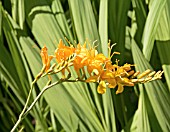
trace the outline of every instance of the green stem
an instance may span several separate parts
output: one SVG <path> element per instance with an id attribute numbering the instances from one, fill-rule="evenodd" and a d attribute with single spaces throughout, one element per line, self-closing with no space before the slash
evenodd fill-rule
<path id="1" fill-rule="evenodd" d="M 46 90 L 47 90 L 55 85 L 59 84 L 60 83 L 64 81 L 60 80 L 48 86 L 45 86 L 34 100 L 30 106 L 27 110 L 23 115 L 23 118 L 27 115 L 35 104 Z"/>
<path id="2" fill-rule="evenodd" d="M 31 88 L 28 95 L 25 105 L 20 115 L 19 116 L 18 120 L 14 126 L 11 130 L 11 132 L 15 132 L 14 131 L 22 120 L 22 117 L 28 105 L 31 95 L 33 88 L 33 84 L 37 81 L 35 80 L 34 80 L 31 85 Z"/>
<path id="3" fill-rule="evenodd" d="M 14 126 L 11 130 L 11 132 L 14 132 L 16 128 L 17 128 L 19 124 L 30 111 L 35 104 L 39 99 L 44 92 L 48 89 L 54 86 L 55 85 L 56 85 L 63 82 L 72 82 L 83 81 L 81 80 L 67 80 L 69 79 L 69 75 L 68 77 L 64 79 L 60 79 L 59 81 L 55 82 L 50 85 L 44 87 L 42 90 L 34 100 L 27 110 L 26 109 L 28 105 L 28 103 L 30 99 L 31 93 L 33 88 L 33 84 L 37 81 L 33 81 L 29 94 L 25 105 L 20 115 L 19 114 L 19 118 Z"/>

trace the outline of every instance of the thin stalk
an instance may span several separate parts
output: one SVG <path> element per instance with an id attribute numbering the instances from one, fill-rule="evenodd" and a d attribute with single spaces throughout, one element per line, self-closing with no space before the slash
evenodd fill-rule
<path id="1" fill-rule="evenodd" d="M 14 131 L 19 124 L 22 120 L 22 117 L 24 113 L 25 112 L 29 102 L 33 88 L 33 84 L 37 81 L 34 80 L 31 85 L 31 88 L 28 95 L 25 105 L 20 115 L 19 116 L 18 120 L 14 126 L 11 130 L 11 132 L 15 132 Z"/>
<path id="2" fill-rule="evenodd" d="M 28 104 L 31 94 L 33 87 L 33 83 L 34 85 L 35 81 L 33 82 L 28 96 L 26 103 L 19 117 L 19 118 L 14 126 L 11 130 L 11 132 L 14 132 L 16 128 L 17 128 L 20 123 L 30 111 L 35 104 L 39 99 L 45 91 L 54 86 L 60 83 L 65 82 L 71 82 L 84 81 L 82 80 L 67 80 L 71 77 L 68 76 L 68 77 L 64 79 L 60 79 L 60 80 L 49 85 L 44 87 L 42 90 L 34 100 L 27 110 L 26 109 L 28 105 Z"/>
<path id="3" fill-rule="evenodd" d="M 23 118 L 27 115 L 35 104 L 46 90 L 47 90 L 55 85 L 56 85 L 62 82 L 61 80 L 58 81 L 48 86 L 45 86 L 34 100 L 30 106 L 27 110 L 23 115 Z"/>

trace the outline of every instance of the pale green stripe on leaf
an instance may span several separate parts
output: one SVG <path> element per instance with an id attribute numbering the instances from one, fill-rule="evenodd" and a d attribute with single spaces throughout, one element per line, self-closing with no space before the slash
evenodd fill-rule
<path id="1" fill-rule="evenodd" d="M 73 37 L 69 28 L 68 22 L 67 22 L 64 11 L 60 2 L 60 0 L 54 0 L 56 1 L 52 0 L 52 2 L 51 9 L 54 15 L 55 15 L 56 21 L 60 27 L 62 32 L 63 32 L 63 36 L 69 38 L 67 39 L 73 42 Z"/>
<path id="2" fill-rule="evenodd" d="M 108 56 L 108 47 L 107 49 L 108 45 L 108 0 L 101 0 L 100 3 L 100 7 L 99 12 L 100 10 L 99 15 L 99 32 L 101 43 L 102 53 L 106 56 Z"/>
<path id="3" fill-rule="evenodd" d="M 55 17 L 50 7 L 48 2 L 45 0 L 31 0 L 29 1 L 25 0 L 25 4 L 28 5 L 25 7 L 26 15 L 26 19 L 33 34 L 37 41 L 41 46 L 41 47 L 45 45 L 47 46 L 49 50 L 54 51 L 56 47 L 56 46 L 59 42 L 60 39 L 63 39 L 63 41 L 65 40 L 64 37 L 65 37 L 62 32 L 60 27 L 57 22 Z M 42 6 L 39 6 L 40 5 Z"/>
<path id="4" fill-rule="evenodd" d="M 92 8 L 92 6 L 90 0 L 82 1 L 84 0 L 69 0 L 69 6 L 72 14 L 73 22 L 76 32 L 78 39 L 78 41 L 82 44 L 87 40 L 91 43 L 92 43 L 97 40 L 96 45 L 98 45 L 99 43 L 98 50 L 101 51 L 101 48 L 99 36 L 97 28 L 96 22 Z"/>
<path id="5" fill-rule="evenodd" d="M 18 24 L 22 30 L 24 28 L 25 16 L 25 7 L 24 0 L 11 0 L 12 6 L 12 16 L 15 22 L 18 23 Z"/>
<path id="6" fill-rule="evenodd" d="M 164 69 L 164 73 L 166 80 L 166 82 L 168 86 L 170 92 L 170 61 L 169 54 L 170 50 L 169 52 L 170 46 L 170 40 L 168 41 L 157 41 L 156 44 L 160 58 L 162 65 L 163 71 Z"/>
<path id="7" fill-rule="evenodd" d="M 150 60 L 151 54 L 153 49 L 155 37 L 156 35 L 158 24 L 160 20 L 160 18 L 165 7 L 166 1 L 167 0 L 154 0 L 150 6 L 149 13 L 147 17 L 144 30 L 142 39 L 143 45 L 143 51 L 144 55 L 147 60 Z"/>
<path id="8" fill-rule="evenodd" d="M 147 109 L 149 113 L 149 110 L 152 109 L 154 113 L 151 113 L 147 116 L 152 116 L 153 121 L 155 117 L 155 122 L 150 121 L 150 125 L 151 124 L 153 125 L 151 126 L 154 132 L 154 128 L 153 124 L 158 124 L 160 125 L 160 129 L 164 131 L 169 131 L 170 129 L 170 122 L 169 124 L 170 117 L 168 113 L 169 110 L 167 109 L 170 109 L 170 104 L 169 97 L 170 99 L 168 88 L 164 86 L 162 82 L 160 81 L 152 81 L 154 82 L 146 83 L 144 84 L 144 88 L 140 89 L 146 91 L 146 95 L 150 104 L 151 105 L 147 105 L 146 109 Z M 137 46 L 135 42 L 133 42 L 132 45 L 132 52 L 134 60 L 136 65 L 135 67 L 136 69 L 141 71 L 141 72 L 146 70 L 147 69 L 152 69 L 148 62 L 143 55 L 140 50 Z M 155 131 L 157 130 L 155 127 Z"/>
<path id="9" fill-rule="evenodd" d="M 26 96 L 27 94 L 28 89 L 30 86 L 28 80 L 28 76 L 26 72 L 26 70 L 24 66 L 26 63 L 25 64 L 25 59 L 20 46 L 18 41 L 17 38 L 15 30 L 13 30 L 15 26 L 11 25 L 15 23 L 16 22 L 12 22 L 12 20 L 10 16 L 4 11 L 3 14 L 3 25 L 4 25 L 3 27 L 4 33 L 7 39 L 8 44 L 14 64 L 16 68 L 16 70 L 18 74 L 20 82 L 22 87 L 20 87 L 18 88 L 24 91 L 22 92 L 24 92 Z"/>

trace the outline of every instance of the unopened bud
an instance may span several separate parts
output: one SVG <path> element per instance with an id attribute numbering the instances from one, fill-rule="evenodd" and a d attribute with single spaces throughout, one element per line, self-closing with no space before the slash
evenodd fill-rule
<path id="1" fill-rule="evenodd" d="M 145 82 L 150 82 L 148 81 L 152 80 L 152 77 L 148 76 L 150 77 L 145 78 Z"/>
<path id="2" fill-rule="evenodd" d="M 144 77 L 150 73 L 152 71 L 149 69 L 145 71 L 137 77 L 139 78 L 137 79 L 140 79 Z"/>
<path id="3" fill-rule="evenodd" d="M 128 72 L 127 75 L 128 77 L 133 75 L 134 74 L 134 70 L 132 70 Z"/>
<path id="4" fill-rule="evenodd" d="M 151 76 L 155 75 L 156 72 L 154 71 L 152 72 L 147 76 L 149 77 L 153 77 Z"/>
<path id="5" fill-rule="evenodd" d="M 134 77 L 138 77 L 136 76 L 140 74 L 140 72 L 138 71 L 134 73 L 131 77 L 131 79 L 136 78 Z"/>

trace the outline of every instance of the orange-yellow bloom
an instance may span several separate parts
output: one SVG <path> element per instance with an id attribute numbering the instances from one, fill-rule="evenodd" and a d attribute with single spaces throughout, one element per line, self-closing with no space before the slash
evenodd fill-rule
<path id="1" fill-rule="evenodd" d="M 89 53 L 88 49 L 86 48 L 86 44 L 85 42 L 83 46 L 82 47 L 79 43 L 77 46 L 75 50 L 75 53 L 76 55 L 74 59 L 73 64 L 74 68 L 78 75 L 79 78 L 80 76 L 79 70 L 83 68 L 83 67 L 88 65 L 88 61 Z"/>
<path id="2" fill-rule="evenodd" d="M 106 85 L 105 81 L 100 81 L 100 82 L 97 89 L 98 93 L 103 94 L 106 92 Z"/>
<path id="3" fill-rule="evenodd" d="M 114 52 L 112 55 L 111 52 L 112 46 L 108 48 L 109 52 L 109 56 L 105 57 L 102 53 L 98 53 L 96 49 L 95 48 L 97 47 L 91 47 L 90 44 L 88 49 L 85 42 L 82 46 L 79 44 L 75 47 L 73 47 L 70 43 L 70 46 L 66 46 L 64 45 L 62 40 L 59 41 L 58 47 L 55 51 L 55 55 L 58 65 L 56 69 L 53 73 L 57 73 L 61 71 L 65 79 L 65 68 L 69 73 L 70 76 L 71 72 L 69 69 L 70 66 L 73 66 L 78 76 L 78 80 L 81 81 L 92 82 L 96 82 L 99 84 L 97 88 L 98 93 L 102 94 L 106 92 L 106 86 L 109 88 L 117 88 L 116 94 L 121 93 L 123 92 L 124 88 L 124 86 L 134 86 L 134 84 L 139 83 L 143 83 L 155 80 L 160 79 L 163 73 L 162 71 L 155 72 L 151 72 L 151 70 L 147 70 L 141 74 L 139 76 L 139 72 L 136 72 L 130 68 L 135 65 L 127 64 L 127 63 L 122 66 L 118 66 L 118 60 L 116 60 L 116 64 L 112 64 L 112 63 L 111 59 L 114 54 L 119 54 L 119 52 Z M 50 63 L 51 59 L 55 56 L 52 55 L 48 55 L 46 46 L 44 46 L 41 51 L 41 56 L 43 64 L 43 69 L 40 75 L 44 72 L 44 68 L 46 73 L 49 73 L 48 69 L 53 70 L 53 66 L 50 68 Z M 81 80 L 84 78 L 85 72 L 84 67 L 87 67 L 87 73 L 88 71 L 90 77 L 85 80 Z M 83 75 L 80 80 L 80 70 L 84 71 L 83 72 Z M 108 45 L 110 46 L 110 40 Z"/>
<path id="4" fill-rule="evenodd" d="M 47 50 L 48 50 L 46 46 L 44 46 L 41 50 L 40 54 L 42 59 L 43 66 L 45 66 L 45 71 L 47 72 L 49 70 L 50 66 L 50 61 L 52 60 L 53 56 L 52 55 L 48 56 L 48 54 Z"/>
<path id="5" fill-rule="evenodd" d="M 55 54 L 56 60 L 58 63 L 62 63 L 63 61 L 67 61 L 70 56 L 73 55 L 73 54 L 75 50 L 75 49 L 72 45 L 69 47 L 64 45 L 62 40 L 60 40 L 58 46 L 59 47 L 55 50 Z M 65 70 L 66 68 L 69 73 L 71 71 L 67 68 L 69 67 L 64 68 L 62 71 L 61 71 L 65 79 Z"/>
<path id="6" fill-rule="evenodd" d="M 58 47 L 55 51 L 56 61 L 59 63 L 63 61 L 66 61 L 74 52 L 75 48 L 72 46 L 69 47 L 64 45 L 62 40 L 60 40 L 58 46 Z"/>
<path id="7" fill-rule="evenodd" d="M 100 73 L 101 73 L 103 69 L 103 65 L 104 65 L 106 60 L 107 60 L 105 56 L 102 54 L 97 54 L 97 55 L 93 57 L 89 57 L 88 61 L 89 59 L 88 63 L 87 68 L 89 74 L 91 75 L 91 73 L 92 73 L 94 69 L 98 71 Z"/>
<path id="8" fill-rule="evenodd" d="M 105 90 L 104 85 L 102 85 L 100 85 L 101 80 L 103 84 L 103 81 L 106 81 L 108 85 L 108 88 L 116 88 L 114 87 L 118 86 L 118 88 L 116 92 L 116 94 L 123 92 L 124 88 L 124 86 L 134 86 L 134 84 L 131 80 L 126 77 L 127 75 L 126 76 L 126 71 L 129 71 L 131 68 L 127 64 L 125 65 L 121 67 L 120 67 L 116 65 L 112 65 L 112 70 L 110 65 L 110 69 L 105 69 L 104 71 L 104 69 L 97 75 L 90 76 L 86 81 L 89 82 L 99 82 L 98 90 L 99 89 L 103 89 L 103 93 Z"/>

